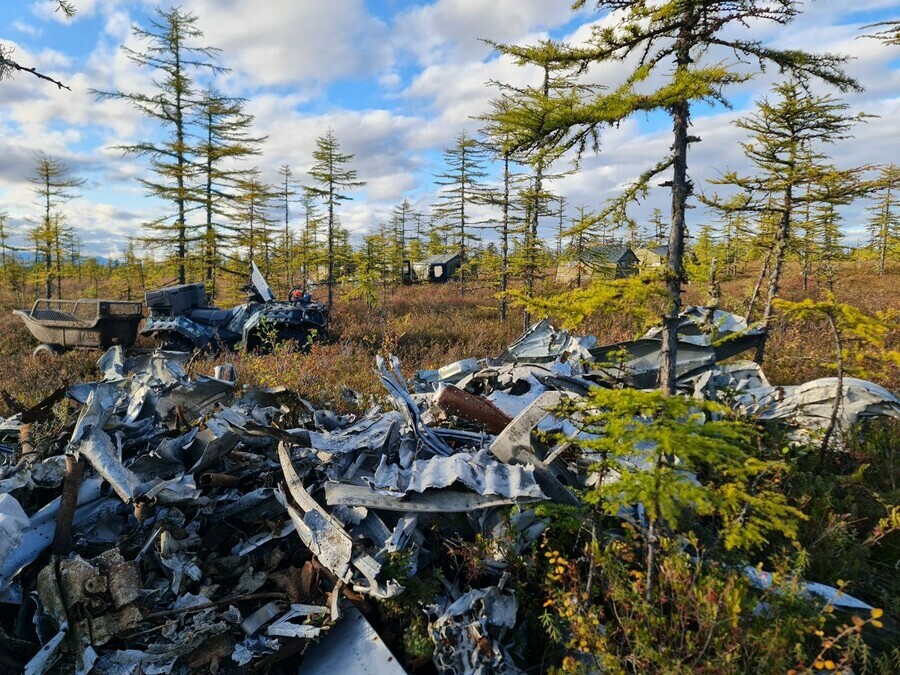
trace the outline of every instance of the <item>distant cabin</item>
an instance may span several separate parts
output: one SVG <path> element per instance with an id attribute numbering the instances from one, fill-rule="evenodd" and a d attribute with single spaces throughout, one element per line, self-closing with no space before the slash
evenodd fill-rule
<path id="1" fill-rule="evenodd" d="M 635 254 L 629 247 L 618 244 L 602 244 L 585 250 L 577 260 L 559 266 L 556 277 L 558 282 L 567 283 L 574 283 L 577 279 L 580 266 L 582 281 L 598 278 L 608 279 L 625 278 L 636 274 L 639 266 L 639 261 Z"/>
<path id="2" fill-rule="evenodd" d="M 459 269 L 462 263 L 462 257 L 458 254 L 441 254 L 431 256 L 421 261 L 412 263 L 412 270 L 417 281 L 426 281 L 432 283 L 446 283 L 454 276 Z"/>
<path id="3" fill-rule="evenodd" d="M 638 260 L 641 267 L 646 267 L 650 268 L 659 267 L 666 265 L 668 258 L 668 245 L 661 245 L 635 249 L 634 253 Z"/>

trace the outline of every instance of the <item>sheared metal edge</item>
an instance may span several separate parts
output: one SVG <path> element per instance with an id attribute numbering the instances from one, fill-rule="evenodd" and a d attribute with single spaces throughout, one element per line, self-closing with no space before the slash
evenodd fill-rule
<path id="1" fill-rule="evenodd" d="M 323 606 L 319 606 L 296 604 L 292 604 L 289 610 L 270 624 L 266 629 L 266 634 L 273 637 L 313 638 L 319 635 L 323 628 L 307 624 L 295 624 L 290 622 L 294 619 L 318 614 L 325 615 L 330 614 L 330 608 Z"/>
<path id="2" fill-rule="evenodd" d="M 416 460 L 410 469 L 403 469 L 397 465 L 389 465 L 383 455 L 372 482 L 376 488 L 389 490 L 395 493 L 404 494 L 411 491 L 421 493 L 430 488 L 442 489 L 459 482 L 480 495 L 496 495 L 508 498 L 528 497 L 543 500 L 545 496 L 535 481 L 531 465 L 509 465 L 498 462 L 489 457 L 486 450 L 474 455 L 467 453 L 458 453 L 451 457 L 435 457 L 425 460 Z"/>
<path id="3" fill-rule="evenodd" d="M 354 589 L 381 598 L 393 597 L 402 592 L 403 587 L 393 581 L 388 581 L 382 588 L 376 580 L 382 565 L 366 553 L 353 556 L 353 540 L 338 520 L 319 505 L 307 492 L 293 466 L 284 444 L 279 444 L 279 457 L 288 488 L 303 513 L 302 517 L 287 501 L 283 494 L 276 490 L 276 498 L 284 505 L 292 519 L 302 540 L 318 558 L 320 562 L 340 579 L 349 581 L 351 564 L 367 579 L 369 586 L 354 585 Z"/>
<path id="4" fill-rule="evenodd" d="M 258 632 L 260 628 L 282 613 L 277 603 L 273 601 L 261 607 L 248 616 L 240 625 L 241 630 L 248 636 L 251 636 Z"/>
<path id="5" fill-rule="evenodd" d="M 92 670 L 98 658 L 98 654 L 92 645 L 88 645 L 77 659 L 78 663 L 75 673 L 75 675 L 88 675 Z"/>
<path id="6" fill-rule="evenodd" d="M 403 418 L 402 412 L 391 411 L 376 418 L 365 418 L 341 431 L 333 433 L 324 433 L 312 431 L 308 432 L 310 446 L 316 450 L 332 453 L 342 453 L 357 452 L 363 450 L 382 451 Z"/>
<path id="7" fill-rule="evenodd" d="M 52 667 L 60 655 L 60 649 L 68 632 L 68 624 L 63 624 L 56 635 L 39 650 L 29 661 L 25 666 L 24 671 L 24 675 L 43 675 L 48 669 Z"/>
<path id="8" fill-rule="evenodd" d="M 283 538 L 296 530 L 296 526 L 293 521 L 289 521 L 277 532 L 260 533 L 252 536 L 245 541 L 234 546 L 231 551 L 232 555 L 244 556 L 261 546 L 275 539 Z"/>
<path id="9" fill-rule="evenodd" d="M 88 430 L 95 428 L 102 429 L 115 408 L 124 396 L 124 392 L 119 389 L 119 383 L 110 384 L 101 382 L 88 396 L 85 404 L 77 420 L 68 445 L 73 446 L 82 440 Z"/>
<path id="10" fill-rule="evenodd" d="M 276 490 L 276 496 L 287 509 L 297 528 L 298 533 L 303 541 L 329 570 L 342 579 L 348 575 L 352 550 L 352 540 L 343 528 L 340 522 L 323 509 L 307 492 L 294 468 L 284 444 L 279 444 L 278 453 L 284 476 L 289 490 L 296 503 L 303 512 L 302 516 L 290 506 L 284 496 Z"/>
<path id="11" fill-rule="evenodd" d="M 807 596 L 814 595 L 824 600 L 832 606 L 844 609 L 870 611 L 874 607 L 833 587 L 816 582 L 808 582 L 800 579 L 799 584 L 802 591 Z M 752 584 L 764 590 L 771 588 L 773 584 L 773 575 L 751 566 L 745 566 L 743 570 L 745 575 Z"/>
<path id="12" fill-rule="evenodd" d="M 20 571 L 35 560 L 51 544 L 55 528 L 55 520 L 60 502 L 59 496 L 45 506 L 31 517 L 31 524 L 23 532 L 21 544 L 13 550 L 0 567 L 0 591 L 5 590 Z M 98 477 L 93 477 L 84 480 L 80 486 L 74 520 L 75 524 L 94 514 L 111 499 L 101 499 L 100 487 L 103 481 Z"/>
<path id="13" fill-rule="evenodd" d="M 529 464 L 534 466 L 534 475 L 544 494 L 551 500 L 576 506 L 581 503 L 577 496 L 568 490 L 560 476 L 571 481 L 565 468 L 559 467 L 559 460 L 546 464 L 534 454 L 531 432 L 549 413 L 550 409 L 560 404 L 563 399 L 570 397 L 569 393 L 557 391 L 549 391 L 543 393 L 509 424 L 490 446 L 490 451 L 497 459 L 507 464 Z"/>
<path id="14" fill-rule="evenodd" d="M 360 506 L 373 509 L 409 513 L 441 513 L 468 512 L 481 509 L 540 501 L 533 498 L 502 498 L 494 496 L 484 496 L 473 493 L 450 491 L 433 491 L 422 494 L 410 493 L 401 498 L 388 496 L 378 492 L 367 486 L 354 485 L 336 482 L 326 482 L 325 487 L 326 503 L 330 506 Z"/>
<path id="15" fill-rule="evenodd" d="M 98 427 L 93 427 L 85 438 L 80 441 L 73 449 L 76 455 L 80 454 L 85 457 L 98 473 L 107 480 L 122 500 L 127 503 L 131 503 L 138 494 L 141 486 L 141 481 L 134 473 L 122 465 L 118 458 L 114 445 L 108 435 Z"/>
<path id="16" fill-rule="evenodd" d="M 329 630 L 326 636 L 306 651 L 302 667 L 303 675 L 335 675 L 347 673 L 358 675 L 406 675 L 406 672 L 365 618 L 357 609 L 351 607 L 346 610 L 346 617 Z"/>
<path id="17" fill-rule="evenodd" d="M 837 393 L 837 378 L 831 377 L 818 379 L 790 388 L 780 388 L 773 387 L 751 406 L 751 415 L 756 409 L 759 419 L 776 419 L 796 417 L 799 424 L 813 428 L 825 428 L 829 422 Z M 850 426 L 861 417 L 874 416 L 900 417 L 900 401 L 887 390 L 872 382 L 855 378 L 843 378 L 842 397 L 838 418 L 844 426 Z M 771 399 L 780 391 L 786 392 L 781 401 Z"/>
<path id="18" fill-rule="evenodd" d="M 8 494 L 0 494 L 0 566 L 19 545 L 23 538 L 24 533 L 31 523 L 29 518 L 16 498 Z"/>
<path id="19" fill-rule="evenodd" d="M 188 473 L 195 474 L 206 470 L 215 464 L 217 460 L 226 455 L 237 446 L 240 441 L 240 436 L 228 430 L 222 435 L 209 440 L 206 445 L 201 456 L 194 465 L 189 469 Z M 203 442 L 206 440 L 200 436 L 205 432 L 199 432 L 195 438 L 195 442 Z"/>
<path id="20" fill-rule="evenodd" d="M 103 374 L 104 381 L 115 381 L 123 379 L 125 375 L 125 370 L 123 352 L 121 346 L 117 345 L 108 349 L 100 358 L 97 362 L 97 367 Z"/>
<path id="21" fill-rule="evenodd" d="M 437 455 L 450 456 L 455 452 L 432 430 L 422 422 L 418 407 L 411 397 L 404 381 L 400 373 L 400 361 L 395 357 L 391 355 L 391 370 L 387 368 L 384 358 L 378 355 L 376 361 L 382 382 L 387 389 L 399 411 L 403 414 L 408 424 L 415 435 L 426 448 Z"/>

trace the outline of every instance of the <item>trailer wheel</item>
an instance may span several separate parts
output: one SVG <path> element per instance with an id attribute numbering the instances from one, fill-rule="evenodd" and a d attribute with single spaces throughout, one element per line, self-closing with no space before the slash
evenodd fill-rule
<path id="1" fill-rule="evenodd" d="M 61 345 L 55 344 L 42 343 L 35 348 L 33 352 L 33 357 L 48 358 L 54 358 L 62 354 L 65 350 Z"/>

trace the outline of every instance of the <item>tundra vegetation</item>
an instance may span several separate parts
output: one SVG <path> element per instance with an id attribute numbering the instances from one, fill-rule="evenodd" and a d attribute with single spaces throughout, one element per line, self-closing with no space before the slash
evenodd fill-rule
<path id="1" fill-rule="evenodd" d="M 97 92 L 129 102 L 164 133 L 120 150 L 149 160 L 143 187 L 169 205 L 116 259 L 86 254 L 64 211 L 82 183 L 61 161 L 39 153 L 30 178 L 38 199 L 27 251 L 13 245 L 6 212 L 0 214 L 0 303 L 7 309 L 40 297 L 140 299 L 145 290 L 179 282 L 203 281 L 221 306 L 236 302 L 251 258 L 265 271 L 278 297 L 301 283 L 334 308 L 329 341 L 308 346 L 275 345 L 270 354 L 233 353 L 240 385 L 286 386 L 317 405 L 355 414 L 387 401 L 373 366 L 375 355 L 397 355 L 407 375 L 464 358 L 497 355 L 534 317 L 550 316 L 557 324 L 614 344 L 663 322 L 665 351 L 659 391 L 600 389 L 557 411 L 593 435 L 579 449 L 597 456 L 597 473 L 623 472 L 617 484 L 596 483 L 577 506 L 541 505 L 537 512 L 550 523 L 541 539 L 523 550 L 512 540 L 445 541 L 443 565 L 432 574 L 488 581 L 487 558 L 503 556 L 521 606 L 518 638 L 528 672 L 899 672 L 900 661 L 900 427 L 894 419 L 843 431 L 831 426 L 805 444 L 790 443 L 779 426 L 754 423 L 723 407 L 675 394 L 675 328 L 679 310 L 689 304 L 728 309 L 768 329 L 756 356 L 774 385 L 796 384 L 821 376 L 866 377 L 895 392 L 900 390 L 900 190 L 897 166 L 840 167 L 828 150 L 867 116 L 849 113 L 838 94 L 865 86 L 845 75 L 842 56 L 770 49 L 752 38 L 756 22 L 790 23 L 800 9 L 796 2 L 610 1 L 595 6 L 626 13 L 620 27 L 596 28 L 587 44 L 494 45 L 544 75 L 529 88 L 499 84 L 481 136 L 460 133 L 445 153 L 447 169 L 435 177 L 436 203 L 430 207 L 404 200 L 357 242 L 340 222 L 340 205 L 365 184 L 333 130 L 323 130 L 312 158 L 297 158 L 297 166 L 255 167 L 262 142 L 243 103 L 217 93 L 218 51 L 203 45 L 199 18 L 177 9 L 160 11 L 149 27 L 134 29 L 145 51 L 128 51 L 129 58 L 154 73 L 155 92 Z M 673 148 L 615 199 L 601 204 L 572 204 L 550 190 L 569 158 L 602 148 L 603 131 L 637 112 L 668 112 L 673 122 Z M 751 176 L 724 167 L 711 185 L 693 186 L 688 169 L 692 108 L 699 103 L 726 103 L 729 86 L 746 81 L 766 62 L 782 77 L 742 121 Z M 61 385 L 94 378 L 97 353 L 71 351 L 52 360 L 31 358 L 32 340 L 18 320 L 5 311 L 0 317 L 0 416 L 37 402 Z M 435 584 L 410 579 L 407 594 L 378 604 L 379 627 L 409 670 L 428 673 L 431 649 L 419 609 L 437 591 Z M 580 265 L 586 250 L 599 245 L 669 246 L 665 265 L 625 279 L 609 279 Z M 403 261 L 449 252 L 464 258 L 454 285 L 403 285 Z M 799 579 L 835 586 L 877 607 L 863 615 L 808 601 Z M 664 174 L 673 206 L 641 224 L 628 211 Z M 844 246 L 840 207 L 859 201 L 870 240 L 852 250 Z M 581 79 L 593 65 L 612 60 L 635 65 L 620 83 L 588 84 Z M 896 21 L 870 28 L 885 50 L 897 48 Z M 615 458 L 652 446 L 641 469 L 623 470 Z M 200 353 L 190 362 L 192 372 L 210 374 L 223 357 Z M 746 566 L 772 572 L 773 585 L 761 591 L 747 580 Z M 706 58 L 714 45 L 738 54 L 734 69 Z M 0 76 L 26 70 L 0 51 Z M 650 526 L 641 529 L 627 513 L 640 502 Z M 704 223 L 689 222 L 688 206 L 706 206 Z M 555 272 L 571 263 L 576 274 L 562 282 Z M 813 94 L 815 79 L 832 87 L 835 93 Z M 341 395 L 344 387 L 361 394 L 353 404 Z M 556 240 L 539 234 L 552 221 Z"/>

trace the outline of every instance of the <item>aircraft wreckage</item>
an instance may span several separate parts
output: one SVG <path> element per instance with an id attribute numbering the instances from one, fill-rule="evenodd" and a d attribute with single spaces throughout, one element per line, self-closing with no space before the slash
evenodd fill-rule
<path id="1" fill-rule="evenodd" d="M 235 387 L 234 367 L 221 365 L 213 377 L 188 377 L 184 354 L 161 352 L 128 358 L 115 346 L 100 358 L 101 380 L 68 387 L 0 424 L 0 603 L 10 635 L 3 634 L 3 655 L 31 675 L 62 667 L 64 672 L 114 674 L 138 673 L 241 672 L 280 665 L 280 672 L 402 674 L 403 669 L 366 617 L 370 601 L 404 594 L 403 579 L 390 578 L 388 560 L 402 551 L 408 579 L 436 565 L 437 536 L 465 518 L 465 531 L 498 538 L 511 527 L 525 545 L 536 540 L 547 526 L 529 506 L 544 500 L 578 505 L 590 468 L 575 452 L 545 446 L 532 431 L 560 429 L 565 423 L 547 411 L 563 398 L 583 396 L 591 386 L 646 386 L 656 378 L 659 339 L 653 334 L 614 347 L 597 347 L 595 338 L 574 336 L 542 320 L 495 359 L 469 359 L 417 374 L 410 386 L 395 359 L 376 363 L 393 409 L 375 408 L 358 417 L 315 409 L 292 391 Z M 828 378 L 793 387 L 773 387 L 752 362 L 717 363 L 742 345 L 752 346 L 755 334 L 731 314 L 686 312 L 678 355 L 679 388 L 690 395 L 724 399 L 757 420 L 781 420 L 810 434 L 823 427 L 836 395 L 836 380 Z M 435 603 L 422 610 L 434 643 L 433 663 L 441 673 L 520 672 L 512 634 L 519 618 L 517 597 L 506 589 L 502 560 L 496 560 L 496 584 L 478 589 L 446 579 Z M 869 416 L 900 416 L 900 401 L 876 384 L 847 378 L 843 382 L 840 428 Z M 56 437 L 35 441 L 32 432 L 64 398 L 78 412 Z M 808 583 L 809 600 L 852 610 L 869 606 L 830 587 Z M 762 587 L 772 582 L 765 572 L 748 568 L 747 577 Z M 497 507 L 512 507 L 512 517 L 501 519 Z M 711 319 L 715 332 L 698 329 Z"/>

